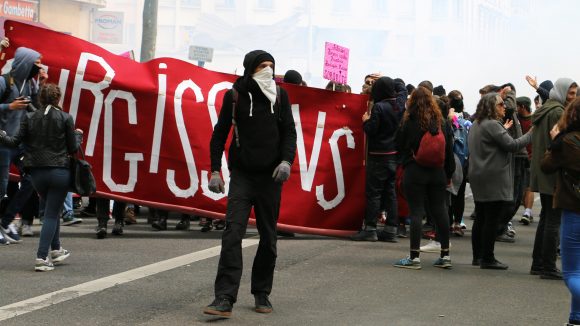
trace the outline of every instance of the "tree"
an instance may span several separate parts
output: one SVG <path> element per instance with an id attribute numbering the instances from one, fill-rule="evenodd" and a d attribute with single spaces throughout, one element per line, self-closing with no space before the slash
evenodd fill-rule
<path id="1" fill-rule="evenodd" d="M 157 29 L 158 4 L 158 0 L 144 0 L 143 19 L 143 29 L 142 34 L 141 53 L 140 58 L 141 62 L 145 62 L 150 60 L 154 58 L 155 56 Z"/>

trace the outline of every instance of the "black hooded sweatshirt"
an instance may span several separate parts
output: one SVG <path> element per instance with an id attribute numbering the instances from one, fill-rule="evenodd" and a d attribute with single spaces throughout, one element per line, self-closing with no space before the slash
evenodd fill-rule
<path id="1" fill-rule="evenodd" d="M 380 77 L 373 85 L 371 93 L 371 97 L 374 102 L 371 112 L 370 119 L 363 123 L 363 128 L 368 138 L 368 150 L 369 154 L 377 154 L 381 155 L 388 154 L 396 154 L 394 140 L 394 136 L 401 119 L 404 112 L 404 108 L 400 108 L 398 104 L 397 94 L 394 81 L 388 77 Z M 399 92 L 400 96 L 406 97 L 406 89 L 405 92 Z"/>
<path id="2" fill-rule="evenodd" d="M 281 103 L 275 103 L 272 112 L 270 100 L 264 95 L 258 85 L 251 76 L 258 65 L 265 61 L 273 61 L 272 57 L 264 51 L 256 50 L 247 54 L 244 60 L 244 76 L 237 79 L 233 86 L 238 94 L 238 102 L 236 106 L 236 119 L 239 135 L 239 147 L 236 146 L 235 135 L 232 129 L 232 141 L 229 149 L 228 166 L 229 170 L 238 170 L 249 173 L 271 173 L 281 161 L 286 161 L 292 164 L 295 157 L 297 136 L 288 96 L 285 90 L 280 88 L 279 98 Z M 221 157 L 225 147 L 226 140 L 232 126 L 232 111 L 233 93 L 232 89 L 224 94 L 221 111 L 210 142 L 211 168 L 215 172 L 221 170 Z M 252 105 L 252 113 L 250 117 L 250 109 Z"/>

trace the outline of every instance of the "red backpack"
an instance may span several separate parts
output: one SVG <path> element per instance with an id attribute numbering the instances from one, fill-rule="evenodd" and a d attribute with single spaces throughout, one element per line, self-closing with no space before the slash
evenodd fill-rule
<path id="1" fill-rule="evenodd" d="M 437 132 L 434 136 L 430 131 L 425 132 L 421 139 L 419 147 L 417 152 L 413 153 L 414 160 L 420 165 L 424 167 L 439 168 L 443 168 L 445 161 L 445 137 L 440 127 Z"/>

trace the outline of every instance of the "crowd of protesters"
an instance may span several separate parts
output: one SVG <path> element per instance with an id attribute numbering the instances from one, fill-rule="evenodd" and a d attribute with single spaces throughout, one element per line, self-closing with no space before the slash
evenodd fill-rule
<path id="1" fill-rule="evenodd" d="M 462 93 L 459 89 L 447 93 L 442 85 L 435 87 L 427 79 L 414 87 L 399 78 L 370 74 L 365 77 L 361 93 L 368 95 L 368 109 L 361 117 L 366 139 L 365 211 L 360 214 L 362 228 L 349 238 L 354 241 L 374 241 L 397 242 L 399 238 L 410 237 L 409 255 L 393 263 L 395 267 L 418 270 L 422 268 L 420 252 L 439 252 L 433 266 L 445 269 L 452 269 L 450 236 L 464 236 L 465 191 L 468 183 L 472 191 L 475 207 L 471 241 L 473 257 L 472 265 L 485 269 L 507 270 L 509 265 L 498 260 L 494 249 L 496 241 L 514 242 L 516 234 L 512 221 L 523 203 L 524 208 L 518 222 L 525 226 L 533 222 L 534 193 L 539 193 L 541 206 L 529 273 L 545 279 L 564 280 L 572 294 L 572 309 L 569 325 L 580 325 L 580 141 L 580 101 L 575 80 L 565 78 L 539 83 L 528 75 L 526 79 L 538 94 L 533 101 L 526 97 L 517 97 L 514 84 L 486 85 L 480 89 L 481 98 L 473 115 L 465 113 Z M 42 55 L 34 50 L 21 47 L 16 50 L 10 73 L 0 78 L 0 193 L 1 201 L 0 245 L 20 243 L 21 236 L 32 236 L 33 217 L 41 218 L 42 226 L 35 266 L 36 271 L 48 271 L 71 255 L 60 245 L 60 226 L 82 223 L 82 217 L 97 217 L 96 238 L 106 238 L 109 220 L 113 219 L 111 235 L 123 235 L 125 226 L 137 223 L 138 205 L 114 201 L 111 214 L 109 199 L 91 198 L 88 205 L 81 210 L 80 199 L 66 192 L 69 178 L 68 157 L 76 152 L 82 139 L 82 131 L 74 129 L 73 119 L 58 106 L 61 95 L 58 86 L 46 82 L 48 77 L 41 63 Z M 216 300 L 205 309 L 206 313 L 228 316 L 236 299 L 241 269 L 235 269 L 236 283 L 222 281 L 231 278 L 230 264 L 241 255 L 237 250 L 247 219 L 247 211 L 236 208 L 241 202 L 228 202 L 228 224 L 224 221 L 201 217 L 201 232 L 226 228 L 222 242 L 232 250 L 223 250 L 216 282 Z M 267 166 L 261 167 L 263 180 L 245 172 L 254 168 L 241 162 L 234 167 L 236 184 L 227 197 L 234 196 L 232 190 L 257 197 L 257 215 L 278 217 L 268 206 L 279 207 L 280 184 L 288 178 L 295 148 L 285 143 L 287 158 L 272 157 Z M 266 52 L 253 50 L 244 59 L 245 73 L 236 83 L 243 104 L 245 93 L 251 93 L 249 106 L 263 105 L 273 112 L 278 109 L 280 93 L 284 95 L 283 107 L 288 106 L 287 94 L 273 83 L 274 58 Z M 259 254 L 269 272 L 255 271 L 252 280 L 257 312 L 272 312 L 269 296 L 276 253 L 275 225 L 258 224 L 263 252 Z M 212 139 L 212 157 L 221 157 L 232 119 L 219 116 L 223 124 Z M 147 221 L 154 230 L 167 230 L 169 211 L 149 208 Z M 212 166 L 211 190 L 218 192 L 224 190 L 218 166 Z M 306 85 L 298 71 L 290 70 L 284 77 L 283 83 Z M 242 128 L 235 136 L 248 143 L 265 141 Z M 182 214 L 175 228 L 188 231 L 193 216 Z M 353 92 L 349 85 L 330 82 L 325 88 L 330 91 Z M 21 177 L 20 183 L 10 183 L 8 176 L 11 163 L 17 167 Z M 254 193 L 254 184 L 272 187 L 271 198 Z M 229 103 L 238 101 L 235 91 L 224 99 Z M 562 255 L 562 271 L 556 266 L 559 247 Z M 285 132 L 291 133 L 293 122 L 289 114 Z M 427 245 L 421 246 L 422 236 L 431 239 Z M 19 213 L 21 223 L 17 225 L 15 218 Z M 231 228 L 239 223 L 240 231 Z M 249 122 L 241 116 L 242 125 Z"/>

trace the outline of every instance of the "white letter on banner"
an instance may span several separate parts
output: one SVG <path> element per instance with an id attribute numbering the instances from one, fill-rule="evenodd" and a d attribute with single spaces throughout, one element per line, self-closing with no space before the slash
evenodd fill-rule
<path id="1" fill-rule="evenodd" d="M 227 161 L 224 152 L 221 159 L 221 169 L 222 175 L 225 185 L 225 194 L 211 192 L 208 187 L 208 178 L 209 172 L 204 170 L 201 171 L 201 187 L 203 191 L 203 195 L 216 201 L 221 199 L 227 196 L 229 189 L 229 182 L 230 178 L 229 171 L 227 167 Z M 217 93 L 225 89 L 228 89 L 232 87 L 232 82 L 221 82 L 214 85 L 210 91 L 208 95 L 208 109 L 211 122 L 212 128 L 216 125 L 218 118 L 217 111 L 215 107 L 215 103 L 217 95 Z M 229 109 L 221 107 L 223 109 Z"/>
<path id="2" fill-rule="evenodd" d="M 136 105 L 136 100 L 132 94 L 128 92 L 116 90 L 112 90 L 108 95 L 105 101 L 104 134 L 103 173 L 103 181 L 108 186 L 111 191 L 126 193 L 134 191 L 138 176 L 138 169 L 137 167 L 138 161 L 143 161 L 144 157 L 142 153 L 125 153 L 125 161 L 130 162 L 129 167 L 129 178 L 126 184 L 116 184 L 111 175 L 112 153 L 112 141 L 113 119 L 113 103 L 117 98 L 126 100 L 128 104 L 128 109 L 129 123 L 133 125 L 137 124 Z"/>
<path id="3" fill-rule="evenodd" d="M 159 157 L 161 140 L 163 128 L 164 116 L 166 100 L 167 75 L 163 74 L 158 74 L 158 94 L 156 111 L 154 131 L 153 138 L 153 142 L 151 151 L 151 155 L 149 171 L 151 173 L 158 173 Z M 167 64 L 163 63 L 159 63 L 159 69 L 167 69 Z"/>
<path id="4" fill-rule="evenodd" d="M 339 138 L 346 135 L 347 147 L 351 149 L 355 149 L 355 142 L 350 129 L 340 128 L 342 129 L 335 130 L 332 136 L 329 140 L 333 159 L 337 185 L 337 194 L 335 198 L 330 201 L 326 201 L 324 197 L 324 186 L 320 185 L 316 187 L 316 196 L 318 200 L 318 204 L 325 210 L 329 210 L 337 206 L 344 199 L 345 195 L 344 179 L 343 174 L 340 154 L 337 143 Z"/>
<path id="5" fill-rule="evenodd" d="M 95 99 L 90 127 L 87 139 L 87 143 L 85 153 L 88 156 L 92 156 L 93 154 L 103 103 L 103 95 L 102 90 L 109 86 L 115 75 L 115 71 L 107 64 L 103 58 L 89 53 L 83 52 L 80 57 L 78 66 L 77 67 L 71 100 L 71 104 L 69 112 L 73 118 L 73 120 L 76 120 L 81 91 L 82 89 L 90 90 L 93 94 Z M 96 83 L 83 80 L 85 72 L 85 70 L 89 60 L 99 63 L 106 73 L 102 81 Z"/>
<path id="6" fill-rule="evenodd" d="M 182 98 L 184 93 L 187 89 L 191 89 L 194 91 L 196 98 L 196 102 L 203 102 L 204 98 L 202 93 L 200 87 L 191 80 L 186 80 L 179 84 L 175 92 L 174 104 L 175 116 L 178 131 L 184 152 L 190 178 L 190 187 L 186 189 L 182 189 L 177 186 L 175 182 L 175 171 L 168 169 L 166 180 L 169 187 L 172 192 L 176 197 L 183 198 L 193 197 L 198 189 L 198 183 L 199 181 L 192 151 L 184 121 L 182 109 Z"/>
<path id="7" fill-rule="evenodd" d="M 310 161 L 310 166 L 308 166 L 305 150 L 305 145 L 302 126 L 300 118 L 299 105 L 293 104 L 291 107 L 295 123 L 297 136 L 297 147 L 299 163 L 301 182 L 302 189 L 309 192 L 311 191 L 320 151 L 324 129 L 326 112 L 319 112 L 313 146 L 312 149 Z"/>

